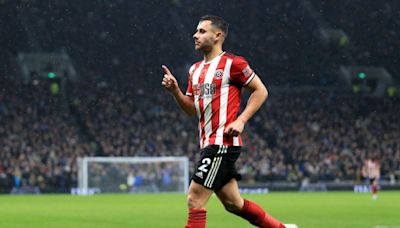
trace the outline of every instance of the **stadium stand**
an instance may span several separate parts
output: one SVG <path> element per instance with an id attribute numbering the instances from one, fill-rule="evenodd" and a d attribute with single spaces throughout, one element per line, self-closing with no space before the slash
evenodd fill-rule
<path id="1" fill-rule="evenodd" d="M 0 37 L 0 45 L 5 54 L 0 56 L 0 192 L 52 192 L 65 193 L 77 185 L 76 158 L 84 156 L 187 156 L 194 162 L 198 156 L 197 131 L 194 118 L 188 118 L 177 109 L 172 98 L 168 97 L 161 87 L 161 63 L 169 64 L 178 76 L 183 90 L 186 85 L 186 72 L 191 63 L 200 57 L 193 51 L 191 35 L 199 17 L 207 12 L 214 1 L 161 1 L 157 4 L 122 0 L 111 2 L 99 1 L 4 1 L 0 1 L 0 28 L 9 31 Z M 368 6 L 357 1 L 347 1 L 340 4 L 329 1 L 310 1 L 332 27 L 342 29 L 350 38 L 350 45 L 346 47 L 325 46 L 319 39 L 317 22 L 307 14 L 299 2 L 285 2 L 253 0 L 225 6 L 222 14 L 218 4 L 210 11 L 225 18 L 232 25 L 225 49 L 246 57 L 252 66 L 271 87 L 269 100 L 247 126 L 244 136 L 245 148 L 239 163 L 240 170 L 247 184 L 285 182 L 300 184 L 304 180 L 334 182 L 359 182 L 359 169 L 368 154 L 379 155 L 382 163 L 382 180 L 400 179 L 400 115 L 399 96 L 372 97 L 367 94 L 355 94 L 350 90 L 343 89 L 335 72 L 340 64 L 355 64 L 386 67 L 397 80 L 400 72 L 399 56 L 395 49 L 399 44 L 399 9 L 395 1 L 377 2 Z M 60 87 L 61 91 L 50 90 L 51 80 L 36 75 L 28 84 L 18 79 L 18 70 L 14 60 L 19 52 L 67 52 L 74 60 L 81 79 Z M 153 9 L 156 7 L 167 9 L 167 13 Z M 350 53 L 350 57 L 342 58 L 342 53 Z M 305 86 L 310 89 L 290 91 Z M 245 21 L 238 14 L 249 16 Z"/>

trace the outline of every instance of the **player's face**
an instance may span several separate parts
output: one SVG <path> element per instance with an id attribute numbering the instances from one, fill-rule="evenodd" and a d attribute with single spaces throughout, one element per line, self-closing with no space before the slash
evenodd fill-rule
<path id="1" fill-rule="evenodd" d="M 201 51 L 206 52 L 210 51 L 217 42 L 218 33 L 222 33 L 219 31 L 211 25 L 211 21 L 205 20 L 206 21 L 201 21 L 198 25 L 196 31 L 193 36 L 195 45 L 195 49 Z"/>

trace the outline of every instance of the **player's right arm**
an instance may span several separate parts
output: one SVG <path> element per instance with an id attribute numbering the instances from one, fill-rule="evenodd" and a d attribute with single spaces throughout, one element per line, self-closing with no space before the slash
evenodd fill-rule
<path id="1" fill-rule="evenodd" d="M 364 161 L 361 171 L 361 174 L 363 178 L 368 178 L 369 176 L 368 177 L 368 172 L 367 161 Z"/>
<path id="2" fill-rule="evenodd" d="M 174 96 L 175 99 L 178 104 L 183 111 L 188 115 L 193 115 L 196 113 L 195 108 L 194 102 L 192 97 L 184 95 L 180 89 L 177 81 L 170 71 L 167 66 L 163 65 L 162 66 L 165 74 L 164 75 L 162 82 L 162 84 L 167 91 Z"/>

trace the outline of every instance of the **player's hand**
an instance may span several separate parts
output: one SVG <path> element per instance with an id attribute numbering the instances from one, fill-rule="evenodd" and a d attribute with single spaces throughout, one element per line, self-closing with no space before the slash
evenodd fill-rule
<path id="1" fill-rule="evenodd" d="M 162 82 L 162 84 L 167 91 L 173 94 L 177 92 L 179 90 L 179 86 L 176 79 L 172 74 L 168 68 L 167 66 L 163 65 L 162 66 L 164 72 L 164 76 Z"/>
<path id="2" fill-rule="evenodd" d="M 240 119 L 236 119 L 236 120 L 229 124 L 225 129 L 224 134 L 230 136 L 238 136 L 243 132 L 245 123 L 244 121 Z"/>

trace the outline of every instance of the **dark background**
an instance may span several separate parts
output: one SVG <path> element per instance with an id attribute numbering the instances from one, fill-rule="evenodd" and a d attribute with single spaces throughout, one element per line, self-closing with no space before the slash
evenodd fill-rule
<path id="1" fill-rule="evenodd" d="M 230 25 L 230 32 L 224 46 L 225 50 L 245 57 L 256 72 L 270 88 L 269 100 L 247 126 L 244 136 L 245 148 L 238 166 L 247 183 L 268 183 L 277 181 L 299 183 L 306 178 L 316 181 L 361 182 L 359 171 L 363 160 L 369 156 L 378 156 L 382 164 L 382 181 L 389 181 L 400 176 L 399 115 L 399 99 L 397 93 L 374 97 L 368 92 L 357 93 L 352 86 L 344 83 L 338 72 L 340 66 L 357 66 L 384 67 L 393 78 L 390 86 L 396 90 L 400 77 L 399 51 L 400 43 L 400 8 L 397 0 L 382 1 L 358 0 L 335 1 L 331 0 L 291 1 L 252 0 L 244 1 L 198 1 L 180 0 L 162 1 L 94 0 L 88 1 L 0 0 L 0 192 L 9 192 L 16 184 L 15 177 L 21 177 L 20 187 L 38 186 L 42 192 L 68 192 L 70 187 L 76 187 L 77 175 L 76 158 L 83 156 L 160 156 L 167 155 L 188 156 L 194 162 L 198 155 L 196 120 L 184 116 L 175 105 L 173 100 L 161 87 L 161 64 L 168 65 L 181 83 L 181 88 L 185 91 L 187 72 L 192 63 L 201 59 L 201 55 L 195 52 L 192 37 L 200 17 L 205 14 L 215 14 L 224 18 Z M 16 58 L 19 53 L 65 53 L 69 55 L 78 73 L 78 80 L 74 81 L 64 78 L 51 79 L 37 72 L 29 81 L 22 81 Z M 321 30 L 342 31 L 339 37 L 321 38 Z M 48 89 L 54 82 L 60 87 L 56 91 Z"/>

